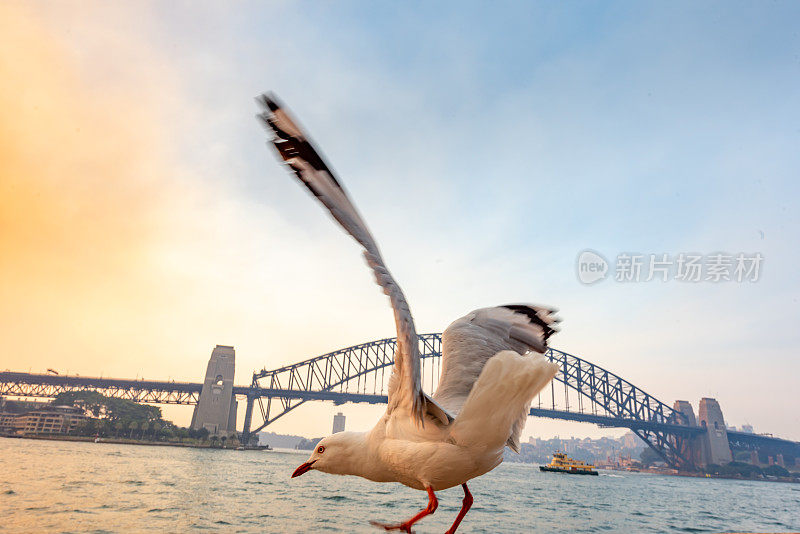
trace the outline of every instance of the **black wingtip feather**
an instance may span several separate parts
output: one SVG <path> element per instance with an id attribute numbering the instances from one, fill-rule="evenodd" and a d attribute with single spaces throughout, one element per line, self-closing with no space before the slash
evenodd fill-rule
<path id="1" fill-rule="evenodd" d="M 330 177 L 335 186 L 344 192 L 344 190 L 333 172 L 309 140 L 302 135 L 298 137 L 290 134 L 280 127 L 275 119 L 274 114 L 283 107 L 273 93 L 269 92 L 256 97 L 256 101 L 262 106 L 268 109 L 257 116 L 271 131 L 277 137 L 272 141 L 281 157 L 286 160 L 296 157 L 302 158 L 317 171 L 325 171 Z M 318 192 L 314 191 L 315 196 L 320 196 Z M 298 171 L 295 167 L 295 172 L 300 176 Z"/>
<path id="2" fill-rule="evenodd" d="M 542 311 L 553 313 L 553 310 L 538 309 L 530 306 L 517 304 L 511 304 L 502 306 L 516 313 L 526 316 L 532 323 L 541 327 L 543 331 L 543 335 L 545 343 L 553 333 L 558 331 L 552 327 L 540 317 L 539 312 Z"/>
<path id="3" fill-rule="evenodd" d="M 257 98 L 257 100 L 259 103 L 266 107 L 272 112 L 276 112 L 280 107 L 276 100 L 276 97 L 271 93 L 264 93 Z"/>

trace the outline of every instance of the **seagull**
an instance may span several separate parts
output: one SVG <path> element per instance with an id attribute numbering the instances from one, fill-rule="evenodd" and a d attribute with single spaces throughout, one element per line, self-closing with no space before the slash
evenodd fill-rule
<path id="1" fill-rule="evenodd" d="M 270 142 L 286 165 L 323 205 L 337 222 L 363 247 L 363 254 L 379 285 L 390 300 L 397 331 L 393 370 L 388 386 L 388 408 L 376 425 L 369 432 L 341 432 L 321 439 L 309 458 L 292 473 L 293 478 L 313 470 L 331 474 L 359 476 L 375 482 L 396 482 L 427 493 L 428 505 L 411 518 L 399 523 L 370 522 L 376 527 L 410 533 L 414 524 L 437 510 L 438 502 L 435 492 L 460 485 L 464 492 L 461 509 L 447 533 L 454 534 L 474 501 L 466 482 L 492 470 L 502 462 L 505 445 L 519 453 L 521 435 L 534 396 L 552 380 L 560 367 L 543 356 L 549 338 L 557 329 L 556 310 L 542 306 L 515 304 L 478 309 L 451 323 L 442 335 L 442 366 L 438 388 L 432 397 L 421 388 L 419 341 L 409 306 L 400 287 L 386 267 L 376 242 L 339 180 L 304 131 L 272 94 L 264 94 L 256 99 L 263 109 L 258 116 L 272 136 Z"/>

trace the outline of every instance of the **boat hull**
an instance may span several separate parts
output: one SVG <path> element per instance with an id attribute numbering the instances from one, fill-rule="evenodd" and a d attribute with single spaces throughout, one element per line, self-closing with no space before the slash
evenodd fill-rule
<path id="1" fill-rule="evenodd" d="M 555 472 L 570 474 L 587 475 L 597 476 L 598 472 L 590 470 L 576 470 L 559 468 L 555 467 L 545 466 L 539 466 L 540 471 Z"/>

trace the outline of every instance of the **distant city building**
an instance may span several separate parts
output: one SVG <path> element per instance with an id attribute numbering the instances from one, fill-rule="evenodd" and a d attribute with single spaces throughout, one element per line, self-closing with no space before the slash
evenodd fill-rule
<path id="1" fill-rule="evenodd" d="M 759 465 L 759 461 L 758 452 L 754 450 L 750 451 L 750 463 L 753 465 Z"/>
<path id="2" fill-rule="evenodd" d="M 630 449 L 635 449 L 640 442 L 636 435 L 632 432 L 629 432 L 623 436 L 623 447 Z"/>
<path id="3" fill-rule="evenodd" d="M 553 453 L 558 450 L 563 451 L 568 448 L 575 451 L 570 453 L 571 457 L 594 464 L 610 464 L 614 466 L 631 466 L 637 462 L 641 451 L 646 445 L 641 439 L 627 440 L 625 435 L 619 438 L 605 437 L 597 439 L 585 438 L 581 439 L 577 438 L 561 439 L 557 437 L 550 439 L 544 439 L 531 437 L 528 441 L 522 444 L 520 454 L 507 450 L 505 454 L 505 460 L 515 462 L 525 462 L 548 463 L 552 458 Z"/>
<path id="4" fill-rule="evenodd" d="M 754 432 L 753 426 L 749 424 L 743 424 L 741 427 L 741 432 L 746 433 L 753 434 Z"/>
<path id="5" fill-rule="evenodd" d="M 781 467 L 786 467 L 784 460 L 784 458 L 782 454 L 778 453 L 776 456 L 776 464 Z"/>
<path id="6" fill-rule="evenodd" d="M 333 434 L 345 431 L 345 427 L 346 419 L 342 412 L 338 412 L 335 416 L 334 414 L 332 432 Z"/>

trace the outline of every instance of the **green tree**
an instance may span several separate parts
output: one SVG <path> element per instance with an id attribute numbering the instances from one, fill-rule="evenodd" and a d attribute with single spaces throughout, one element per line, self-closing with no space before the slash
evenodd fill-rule
<path id="1" fill-rule="evenodd" d="M 141 430 L 139 437 L 143 438 L 145 433 L 150 430 L 150 424 L 154 422 L 163 422 L 161 409 L 157 407 L 142 405 L 130 400 L 105 396 L 95 391 L 87 390 L 61 392 L 52 402 L 56 405 L 68 405 L 80 407 L 95 417 L 105 419 L 116 422 L 121 420 L 125 422 L 125 430 L 129 430 L 129 437 L 133 438 L 136 430 Z M 131 422 L 138 423 L 136 428 L 129 427 Z M 119 436 L 120 428 L 114 427 Z"/>
<path id="2" fill-rule="evenodd" d="M 106 419 L 102 419 L 100 433 L 102 437 L 107 437 L 112 434 L 113 429 L 111 420 Z"/>
<path id="3" fill-rule="evenodd" d="M 778 465 L 773 465 L 766 467 L 762 470 L 764 475 L 780 477 L 787 477 L 791 476 L 790 472 L 786 469 Z"/>
<path id="4" fill-rule="evenodd" d="M 80 390 L 78 391 L 65 391 L 56 396 L 53 402 L 54 405 L 71 406 L 76 406 L 81 407 L 98 417 L 102 415 L 107 397 L 95 391 L 87 390 Z"/>
<path id="5" fill-rule="evenodd" d="M 663 462 L 663 458 L 659 455 L 654 450 L 649 447 L 645 447 L 640 454 L 640 458 L 643 465 L 649 466 L 657 462 Z"/>
<path id="6" fill-rule="evenodd" d="M 731 462 L 723 465 L 710 464 L 705 467 L 705 471 L 712 474 L 716 474 L 727 477 L 758 478 L 762 475 L 762 470 L 757 466 L 751 464 L 739 462 Z"/>
<path id="7" fill-rule="evenodd" d="M 98 435 L 101 427 L 101 422 L 96 419 L 84 419 L 78 426 L 75 430 L 75 434 L 83 436 L 89 436 Z"/>

